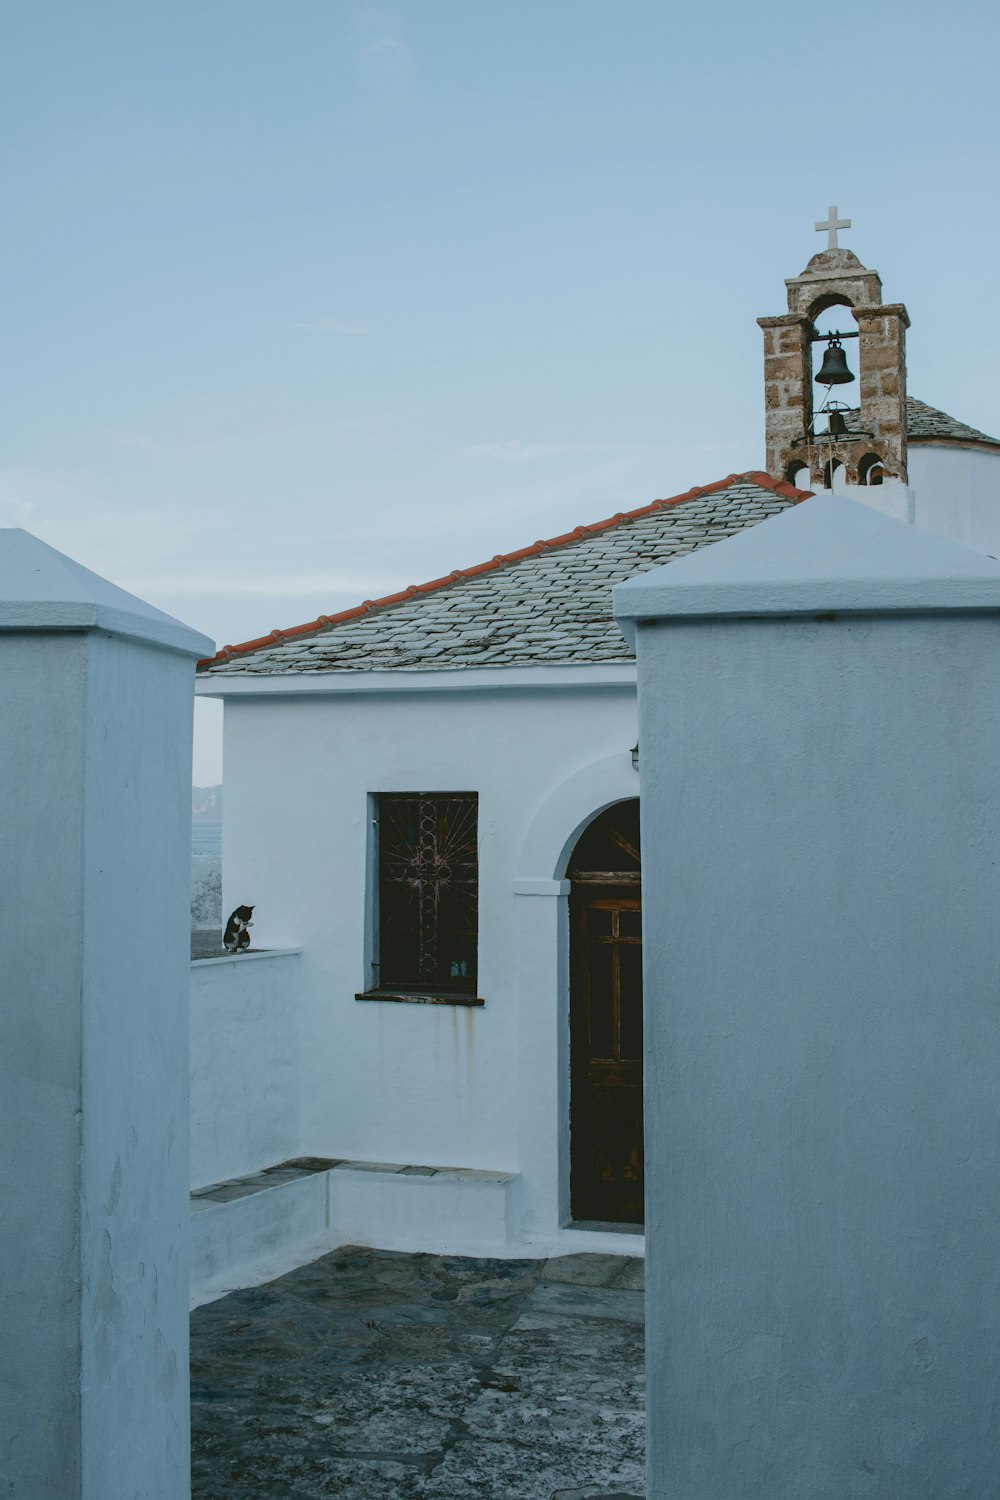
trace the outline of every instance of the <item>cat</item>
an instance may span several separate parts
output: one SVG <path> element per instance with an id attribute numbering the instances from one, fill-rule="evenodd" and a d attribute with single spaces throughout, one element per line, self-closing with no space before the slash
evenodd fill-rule
<path id="1" fill-rule="evenodd" d="M 223 944 L 227 951 L 234 953 L 249 948 L 251 939 L 249 929 L 253 925 L 250 919 L 254 910 L 253 906 L 241 905 L 233 911 L 227 922 L 223 939 Z"/>

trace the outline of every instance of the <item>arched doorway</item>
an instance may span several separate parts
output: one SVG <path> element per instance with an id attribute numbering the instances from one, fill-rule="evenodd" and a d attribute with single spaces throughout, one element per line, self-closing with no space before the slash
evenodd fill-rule
<path id="1" fill-rule="evenodd" d="M 570 975 L 570 1211 L 572 1220 L 636 1224 L 643 1223 L 642 996 L 641 871 L 638 798 L 609 807 L 584 830 L 569 860 L 571 932 Z"/>

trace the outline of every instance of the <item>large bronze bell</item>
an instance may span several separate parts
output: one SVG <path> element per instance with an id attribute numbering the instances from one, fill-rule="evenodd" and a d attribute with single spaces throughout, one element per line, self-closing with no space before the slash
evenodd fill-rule
<path id="1" fill-rule="evenodd" d="M 831 386 L 853 382 L 855 377 L 848 367 L 845 354 L 839 340 L 833 335 L 825 353 L 821 368 L 815 377 L 815 382 L 822 385 Z"/>

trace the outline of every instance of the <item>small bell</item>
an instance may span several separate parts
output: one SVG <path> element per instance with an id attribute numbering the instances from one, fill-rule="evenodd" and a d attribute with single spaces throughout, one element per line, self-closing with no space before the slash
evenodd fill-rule
<path id="1" fill-rule="evenodd" d="M 848 367 L 845 354 L 837 336 L 832 336 L 820 370 L 815 377 L 815 382 L 822 385 L 831 386 L 853 382 L 855 377 Z"/>
<path id="2" fill-rule="evenodd" d="M 847 430 L 846 421 L 843 412 L 837 409 L 834 409 L 829 412 L 828 425 L 828 432 L 831 436 L 838 437 L 846 434 Z"/>

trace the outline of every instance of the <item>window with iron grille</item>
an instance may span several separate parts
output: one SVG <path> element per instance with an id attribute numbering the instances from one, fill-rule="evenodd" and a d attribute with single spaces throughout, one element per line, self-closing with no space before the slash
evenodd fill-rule
<path id="1" fill-rule="evenodd" d="M 377 948 L 374 974 L 377 991 L 463 997 L 477 995 L 478 892 L 477 799 L 476 793 L 384 793 L 377 796 Z"/>

